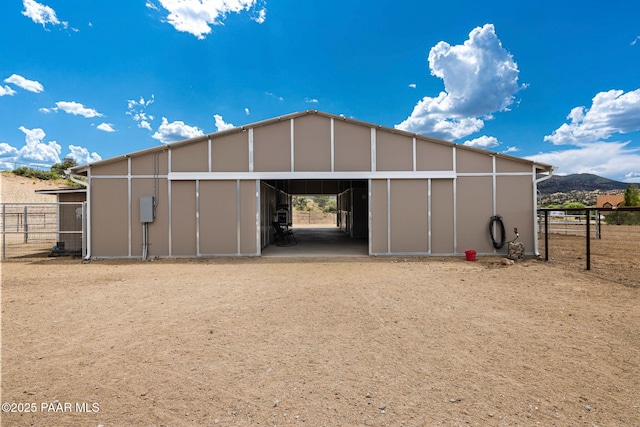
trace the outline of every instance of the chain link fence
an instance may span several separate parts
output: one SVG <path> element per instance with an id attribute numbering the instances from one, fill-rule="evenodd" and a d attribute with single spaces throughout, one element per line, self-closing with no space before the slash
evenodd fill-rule
<path id="1" fill-rule="evenodd" d="M 14 258 L 46 256 L 83 256 L 86 252 L 85 230 L 86 226 L 86 202 L 59 202 L 57 203 L 6 203 L 0 204 L 1 257 L 3 261 Z"/>

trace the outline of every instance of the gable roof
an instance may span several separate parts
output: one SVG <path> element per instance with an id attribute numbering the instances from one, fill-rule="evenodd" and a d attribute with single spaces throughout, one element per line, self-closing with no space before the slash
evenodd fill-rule
<path id="1" fill-rule="evenodd" d="M 357 125 L 380 130 L 405 136 L 414 137 L 418 140 L 454 147 L 465 150 L 487 154 L 506 159 L 531 165 L 534 166 L 542 172 L 551 172 L 555 168 L 551 165 L 537 162 L 488 150 L 478 148 L 452 142 L 419 134 L 388 127 L 315 110 L 309 110 L 301 112 L 293 113 L 224 130 L 180 141 L 170 143 L 126 154 L 71 168 L 76 173 L 81 173 L 86 171 L 93 166 L 102 165 L 122 160 L 123 158 L 134 157 L 156 152 L 161 152 L 171 148 L 187 145 L 232 134 L 244 132 L 249 129 L 263 127 L 272 124 L 310 115 L 316 115 Z"/>
<path id="2" fill-rule="evenodd" d="M 611 207 L 617 207 L 621 205 L 624 201 L 624 194 L 617 194 L 615 195 L 598 195 L 596 203 L 596 207 L 607 207 L 606 204 L 607 204 Z"/>

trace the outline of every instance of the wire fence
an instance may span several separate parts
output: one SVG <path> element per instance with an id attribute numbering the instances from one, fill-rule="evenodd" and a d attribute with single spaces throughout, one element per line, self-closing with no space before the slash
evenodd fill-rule
<path id="1" fill-rule="evenodd" d="M 35 257 L 42 256 L 82 256 L 85 252 L 85 221 L 86 205 L 82 202 L 59 202 L 57 203 L 4 203 L 0 205 L 1 257 L 3 261 L 13 258 Z"/>
<path id="2" fill-rule="evenodd" d="M 293 226 L 317 224 L 336 225 L 336 212 L 331 212 L 327 213 L 319 211 L 303 211 L 293 210 Z"/>
<path id="3" fill-rule="evenodd" d="M 629 286 L 640 286 L 640 225 L 618 225 L 616 221 L 605 221 L 605 216 L 617 214 L 609 210 L 597 210 L 566 212 L 553 211 L 545 209 L 547 221 L 545 224 L 545 212 L 539 214 L 539 249 L 548 261 L 561 264 L 580 270 L 587 270 L 595 276 Z M 633 214 L 640 216 L 640 211 L 637 207 Z"/>

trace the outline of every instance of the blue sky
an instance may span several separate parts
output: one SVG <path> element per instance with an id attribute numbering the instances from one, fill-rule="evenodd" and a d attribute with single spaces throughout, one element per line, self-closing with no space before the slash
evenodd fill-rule
<path id="1" fill-rule="evenodd" d="M 552 164 L 560 174 L 589 172 L 626 182 L 640 181 L 640 3 L 627 1 L 473 1 L 451 0 L 447 2 L 399 1 L 181 0 L 114 0 L 107 2 L 73 2 L 66 0 L 11 0 L 4 2 L 0 16 L 0 166 L 52 164 L 67 156 L 82 164 L 294 112 L 313 109 Z"/>

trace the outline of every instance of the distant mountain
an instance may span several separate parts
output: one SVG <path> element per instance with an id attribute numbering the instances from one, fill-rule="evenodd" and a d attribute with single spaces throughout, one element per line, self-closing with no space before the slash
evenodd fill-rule
<path id="1" fill-rule="evenodd" d="M 618 190 L 625 190 L 628 184 L 621 182 L 612 180 L 592 174 L 572 174 L 564 176 L 553 176 L 549 179 L 538 184 L 538 190 L 543 194 L 551 194 L 560 192 L 564 193 L 574 191 L 592 191 L 599 190 L 603 191 Z"/>

